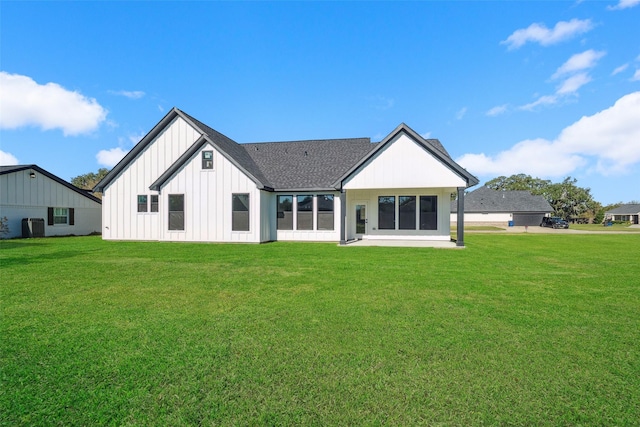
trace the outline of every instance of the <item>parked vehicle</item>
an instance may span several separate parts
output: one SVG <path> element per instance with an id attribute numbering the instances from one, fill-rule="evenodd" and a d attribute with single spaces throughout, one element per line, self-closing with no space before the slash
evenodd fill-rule
<path id="1" fill-rule="evenodd" d="M 542 227 L 550 227 L 556 229 L 567 229 L 570 227 L 569 226 L 568 222 L 559 217 L 544 217 L 540 225 Z"/>

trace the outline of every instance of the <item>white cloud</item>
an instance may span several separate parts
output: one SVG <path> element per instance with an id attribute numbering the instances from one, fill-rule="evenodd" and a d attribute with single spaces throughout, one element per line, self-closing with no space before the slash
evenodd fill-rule
<path id="1" fill-rule="evenodd" d="M 428 132 L 420 134 L 421 137 L 425 139 L 430 139 L 432 134 L 432 132 Z"/>
<path id="2" fill-rule="evenodd" d="M 508 110 L 508 104 L 504 104 L 502 105 L 496 106 L 492 108 L 485 113 L 488 116 L 494 117 L 500 115 L 504 113 Z"/>
<path id="3" fill-rule="evenodd" d="M 554 79 L 564 75 L 594 67 L 599 59 L 607 53 L 603 51 L 596 51 L 591 49 L 584 52 L 571 56 L 562 66 L 561 65 L 551 78 Z"/>
<path id="4" fill-rule="evenodd" d="M 562 65 L 561 65 L 551 77 L 553 79 L 564 78 L 564 81 L 558 85 L 554 94 L 541 96 L 535 101 L 518 107 L 519 110 L 532 111 L 540 107 L 554 105 L 566 100 L 569 96 L 573 95 L 577 96 L 578 89 L 593 80 L 587 72 L 578 72 L 594 67 L 599 59 L 603 57 L 607 52 L 601 51 L 588 50 L 572 56 Z"/>
<path id="5" fill-rule="evenodd" d="M 562 130 L 555 140 L 536 139 L 519 142 L 509 149 L 492 156 L 484 154 L 465 154 L 456 161 L 475 175 L 485 176 L 509 175 L 520 173 L 543 177 L 560 177 L 568 175 L 577 169 L 591 165 L 602 175 L 628 172 L 630 166 L 640 162 L 640 151 L 637 146 L 640 136 L 640 92 L 635 92 L 622 97 L 612 106 L 590 116 L 586 116 Z"/>
<path id="6" fill-rule="evenodd" d="M 99 165 L 105 166 L 110 168 L 116 165 L 128 152 L 119 147 L 118 147 L 107 150 L 100 150 L 96 156 Z"/>
<path id="7" fill-rule="evenodd" d="M 640 81 L 640 69 L 637 69 L 634 74 L 634 75 L 631 79 L 631 81 Z"/>
<path id="8" fill-rule="evenodd" d="M 16 74 L 11 74 L 1 71 L 0 76 L 0 129 L 15 129 L 25 126 L 37 126 L 45 130 L 60 128 L 65 136 L 83 134 L 95 130 L 105 119 L 108 113 L 94 98 L 88 98 L 76 91 L 70 91 L 55 83 L 39 84 L 29 77 Z"/>
<path id="9" fill-rule="evenodd" d="M 18 165 L 19 163 L 18 159 L 13 155 L 10 153 L 0 150 L 0 165 L 6 166 L 13 165 Z"/>
<path id="10" fill-rule="evenodd" d="M 456 112 L 456 118 L 457 120 L 461 120 L 463 118 L 467 111 L 468 110 L 467 107 L 463 107 L 463 108 Z"/>
<path id="11" fill-rule="evenodd" d="M 493 157 L 483 154 L 466 154 L 456 160 L 461 165 L 472 173 L 479 175 L 510 175 L 523 173 L 535 176 L 563 176 L 584 164 L 584 160 L 576 155 L 568 156 L 558 155 L 554 152 L 553 143 L 543 139 L 527 140 L 518 143 L 508 150 L 504 151 Z"/>
<path id="12" fill-rule="evenodd" d="M 517 49 L 528 42 L 536 42 L 544 46 L 555 44 L 591 30 L 593 25 L 590 19 L 583 20 L 577 19 L 573 19 L 569 21 L 561 21 L 556 24 L 553 29 L 549 29 L 543 24 L 535 23 L 524 29 L 517 30 L 501 43 L 507 45 L 509 50 Z"/>
<path id="13" fill-rule="evenodd" d="M 110 91 L 108 92 L 114 95 L 123 96 L 132 99 L 139 99 L 145 96 L 145 92 L 141 91 L 132 91 L 121 90 L 117 91 Z"/>
<path id="14" fill-rule="evenodd" d="M 614 69 L 612 73 L 610 74 L 613 76 L 618 74 L 626 70 L 627 69 L 629 64 L 627 63 L 626 63 Z"/>
<path id="15" fill-rule="evenodd" d="M 633 7 L 639 4 L 640 4 L 640 0 L 619 0 L 618 4 L 614 6 L 608 6 L 607 9 L 612 10 L 620 10 Z"/>
<path id="16" fill-rule="evenodd" d="M 565 95 L 572 94 L 578 91 L 579 88 L 588 83 L 592 80 L 590 76 L 586 73 L 580 73 L 566 79 L 558 88 L 556 92 L 557 95 Z"/>
<path id="17" fill-rule="evenodd" d="M 538 106 L 544 106 L 556 104 L 558 101 L 558 97 L 553 95 L 544 95 L 546 96 L 541 96 L 535 101 L 531 103 L 518 107 L 518 109 L 527 111 L 531 111 L 535 110 Z"/>
<path id="18" fill-rule="evenodd" d="M 145 133 L 141 133 L 139 134 L 130 134 L 128 137 L 129 141 L 134 145 L 141 141 L 141 139 L 147 134 Z"/>

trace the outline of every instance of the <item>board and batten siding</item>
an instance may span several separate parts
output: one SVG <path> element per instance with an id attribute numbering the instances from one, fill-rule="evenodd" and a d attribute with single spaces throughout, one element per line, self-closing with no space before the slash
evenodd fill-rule
<path id="1" fill-rule="evenodd" d="M 87 235 L 101 230 L 101 204 L 88 198 L 52 179 L 36 171 L 35 178 L 30 178 L 31 168 L 1 175 L 0 176 L 0 217 L 7 217 L 10 233 L 1 236 L 7 238 L 22 236 L 22 218 L 40 218 L 44 220 L 45 230 L 45 236 L 68 235 Z M 48 225 L 47 211 L 48 207 L 74 208 L 74 225 L 64 224 Z"/>
<path id="2" fill-rule="evenodd" d="M 151 194 L 159 194 L 148 189 L 176 160 L 202 135 L 181 118 L 177 117 L 136 157 L 104 191 L 103 196 L 103 238 L 119 240 L 157 240 L 161 238 L 160 229 L 161 223 L 159 218 L 162 213 L 163 203 L 160 203 L 160 212 L 156 213 L 137 214 L 137 195 L 146 195 L 150 198 Z"/>
<path id="3" fill-rule="evenodd" d="M 229 242 L 252 242 L 257 243 L 261 241 L 261 220 L 260 216 L 261 192 L 253 181 L 223 155 L 207 144 L 203 149 L 197 152 L 161 189 L 161 205 L 162 231 L 161 240 L 176 241 Z M 232 194 L 249 194 L 249 231 L 232 231 Z M 168 230 L 168 197 L 173 194 L 184 194 L 184 231 Z M 212 170 L 202 170 L 201 152 L 213 150 L 214 166 Z"/>
<path id="4" fill-rule="evenodd" d="M 466 181 L 459 176 L 406 134 L 402 133 L 397 136 L 353 173 L 343 184 L 343 188 L 348 190 L 359 189 L 408 188 L 454 188 L 467 186 Z"/>

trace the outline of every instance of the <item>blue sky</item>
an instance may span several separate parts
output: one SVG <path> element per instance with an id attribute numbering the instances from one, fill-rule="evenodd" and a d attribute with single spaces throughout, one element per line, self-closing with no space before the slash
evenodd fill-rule
<path id="1" fill-rule="evenodd" d="M 378 142 L 403 121 L 425 137 L 439 138 L 453 158 L 484 182 L 497 176 L 523 173 L 557 182 L 572 175 L 603 204 L 640 199 L 640 0 L 609 1 L 343 2 L 0 2 L 0 164 L 36 164 L 65 179 L 113 165 L 174 106 L 181 109 L 240 143 L 324 138 L 369 137 Z"/>

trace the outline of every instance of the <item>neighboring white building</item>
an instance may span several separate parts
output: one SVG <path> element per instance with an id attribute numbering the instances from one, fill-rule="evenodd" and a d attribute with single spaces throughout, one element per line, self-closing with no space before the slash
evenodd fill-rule
<path id="1" fill-rule="evenodd" d="M 465 195 L 464 222 L 468 225 L 484 225 L 488 224 L 506 226 L 510 225 L 517 226 L 540 226 L 543 217 L 551 214 L 553 210 L 549 203 L 541 195 L 533 195 L 528 191 L 499 191 L 483 186 Z M 451 202 L 451 222 L 455 223 L 457 219 L 457 202 Z"/>
<path id="2" fill-rule="evenodd" d="M 23 236 L 22 219 L 36 219 L 32 223 L 44 224 L 44 236 L 73 235 L 85 235 L 101 232 L 101 201 L 89 192 L 78 188 L 58 177 L 35 165 L 20 165 L 16 166 L 0 166 L 0 217 L 8 217 L 9 234 L 0 235 L 3 239 Z"/>
<path id="3" fill-rule="evenodd" d="M 450 196 L 453 191 L 464 196 L 464 189 L 477 184 L 478 180 L 453 161 L 438 140 L 423 138 L 403 123 L 378 144 L 365 138 L 239 144 L 174 107 L 94 189 L 103 192 L 103 239 L 226 242 L 263 242 L 280 240 L 331 241 L 344 243 L 356 239 L 401 239 L 450 240 Z M 457 244 L 463 246 L 463 235 L 459 228 Z"/>

